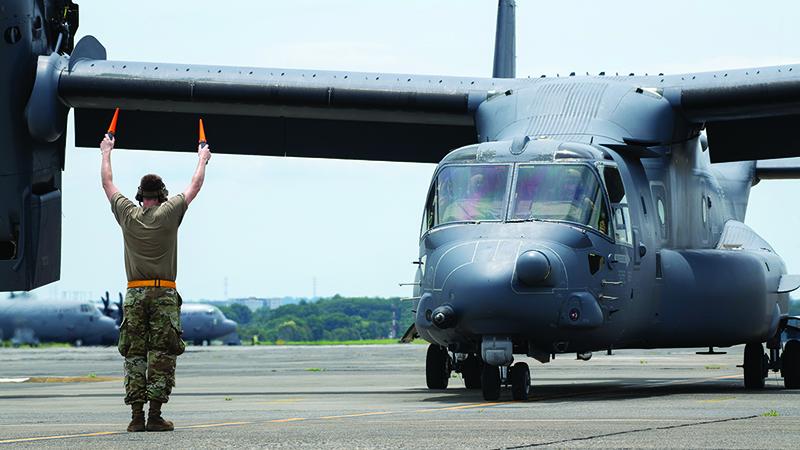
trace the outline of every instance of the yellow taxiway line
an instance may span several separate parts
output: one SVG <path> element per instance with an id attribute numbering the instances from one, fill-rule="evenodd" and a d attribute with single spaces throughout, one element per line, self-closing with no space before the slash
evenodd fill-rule
<path id="1" fill-rule="evenodd" d="M 380 411 L 378 412 L 371 412 L 351 414 L 334 416 L 325 416 L 318 418 L 324 420 L 335 419 L 350 418 L 357 417 L 372 416 L 383 415 L 394 414 L 397 412 L 387 411 Z"/>
<path id="2" fill-rule="evenodd" d="M 234 422 L 216 423 L 195 425 L 185 426 L 176 427 L 176 429 L 187 429 L 208 428 L 223 427 L 228 426 L 247 425 L 255 423 L 251 421 L 249 422 Z"/>
<path id="3" fill-rule="evenodd" d="M 46 436 L 23 438 L 0 440 L 0 444 L 9 443 L 16 443 L 37 441 L 61 439 L 71 438 L 86 437 L 90 437 L 112 435 L 127 433 L 123 431 L 106 431 L 104 432 L 99 432 L 79 434 Z"/>
<path id="4" fill-rule="evenodd" d="M 271 420 L 267 423 L 283 423 L 292 422 L 303 421 L 308 420 L 305 418 L 301 418 L 297 417 L 295 418 L 279 419 L 275 420 Z"/>

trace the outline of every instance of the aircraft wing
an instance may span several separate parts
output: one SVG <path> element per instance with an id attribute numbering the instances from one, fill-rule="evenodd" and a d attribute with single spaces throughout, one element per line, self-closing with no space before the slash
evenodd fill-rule
<path id="1" fill-rule="evenodd" d="M 699 126 L 705 125 L 712 162 L 756 160 L 800 156 L 800 135 L 796 128 L 800 120 L 800 65 L 790 65 L 657 77 L 655 87 L 663 88 L 663 94 L 687 120 Z"/>
<path id="2" fill-rule="evenodd" d="M 97 147 L 116 106 L 121 109 L 116 137 L 118 148 L 159 150 L 196 151 L 197 121 L 202 116 L 213 151 L 220 153 L 416 162 L 438 162 L 451 149 L 478 141 L 474 117 L 477 106 L 495 92 L 503 92 L 522 80 L 254 68 L 109 61 L 104 59 L 105 51 L 94 53 L 103 59 L 80 58 L 80 42 L 67 69 L 62 70 L 58 83 L 58 95 L 63 103 L 75 109 L 75 145 L 82 147 Z"/>

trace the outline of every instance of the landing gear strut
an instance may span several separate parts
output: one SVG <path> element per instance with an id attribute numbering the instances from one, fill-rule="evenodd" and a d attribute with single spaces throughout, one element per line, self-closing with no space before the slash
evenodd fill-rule
<path id="1" fill-rule="evenodd" d="M 452 368 L 452 364 L 450 356 L 446 348 L 431 343 L 428 348 L 426 359 L 426 381 L 429 389 L 446 389 L 448 384 Z"/>

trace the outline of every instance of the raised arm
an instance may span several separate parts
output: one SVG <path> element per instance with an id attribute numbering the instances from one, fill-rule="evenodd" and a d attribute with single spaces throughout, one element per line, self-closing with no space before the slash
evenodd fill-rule
<path id="1" fill-rule="evenodd" d="M 114 145 L 114 139 L 109 137 L 108 135 L 105 135 L 100 145 L 102 155 L 101 172 L 101 176 L 102 186 L 110 202 L 111 198 L 120 190 L 113 184 L 113 176 L 111 162 L 111 155 Z"/>
<path id="2" fill-rule="evenodd" d="M 189 186 L 184 190 L 184 194 L 187 205 L 190 204 L 199 192 L 204 182 L 205 172 L 207 164 L 211 157 L 210 147 L 206 144 L 198 145 L 198 164 Z"/>

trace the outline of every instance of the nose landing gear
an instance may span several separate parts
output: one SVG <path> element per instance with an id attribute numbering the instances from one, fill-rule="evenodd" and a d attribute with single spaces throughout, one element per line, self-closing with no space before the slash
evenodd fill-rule
<path id="1" fill-rule="evenodd" d="M 501 373 L 500 375 L 501 368 L 494 365 L 484 364 L 481 374 L 481 383 L 483 398 L 488 401 L 494 401 L 498 399 L 500 395 L 501 383 Z"/>
<path id="2" fill-rule="evenodd" d="M 460 367 L 465 386 L 468 389 L 481 389 L 481 373 L 483 364 L 479 357 L 475 354 L 471 354 L 462 362 Z"/>
<path id="3" fill-rule="evenodd" d="M 484 399 L 488 401 L 495 401 L 499 399 L 502 385 L 511 385 L 512 399 L 524 401 L 528 399 L 531 384 L 530 371 L 528 365 L 523 362 L 519 362 L 510 367 L 501 367 L 484 364 L 481 374 L 481 386 Z"/>
<path id="4" fill-rule="evenodd" d="M 428 389 L 447 389 L 452 370 L 462 373 L 466 389 L 482 389 L 483 398 L 488 401 L 495 401 L 499 399 L 502 386 L 510 386 L 513 400 L 528 400 L 531 382 L 529 366 L 523 362 L 519 362 L 510 367 L 506 365 L 500 366 L 493 365 L 483 362 L 477 354 L 457 354 L 452 358 L 446 347 L 432 344 L 428 347 L 426 359 L 426 381 Z"/>

